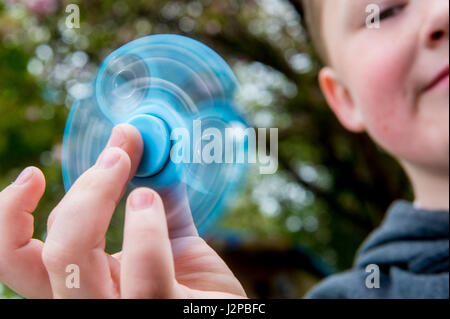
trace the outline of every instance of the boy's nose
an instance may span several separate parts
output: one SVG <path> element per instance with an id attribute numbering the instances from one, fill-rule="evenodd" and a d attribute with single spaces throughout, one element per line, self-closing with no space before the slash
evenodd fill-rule
<path id="1" fill-rule="evenodd" d="M 424 41 L 427 47 L 432 48 L 438 45 L 442 40 L 447 39 L 448 41 L 449 25 L 449 5 L 448 1 L 442 0 L 434 0 L 429 2 L 429 9 L 428 16 L 425 22 L 424 31 Z"/>

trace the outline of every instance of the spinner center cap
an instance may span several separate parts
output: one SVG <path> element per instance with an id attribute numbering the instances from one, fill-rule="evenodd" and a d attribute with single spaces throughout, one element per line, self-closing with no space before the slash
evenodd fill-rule
<path id="1" fill-rule="evenodd" d="M 127 122 L 136 127 L 141 134 L 144 144 L 144 148 L 141 162 L 139 167 L 135 176 L 143 178 L 153 176 L 159 173 L 163 169 L 169 158 L 171 142 L 170 141 L 170 135 L 169 130 L 165 122 L 161 119 L 152 115 L 143 114 L 134 117 Z"/>

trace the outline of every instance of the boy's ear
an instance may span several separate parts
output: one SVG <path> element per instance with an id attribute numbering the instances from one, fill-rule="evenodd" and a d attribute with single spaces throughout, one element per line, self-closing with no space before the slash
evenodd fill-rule
<path id="1" fill-rule="evenodd" d="M 331 67 L 324 67 L 319 74 L 319 83 L 322 91 L 330 107 L 344 127 L 353 132 L 363 132 L 365 128 L 361 112 L 358 106 L 354 102 L 354 100 L 345 84 L 340 80 L 336 72 Z"/>

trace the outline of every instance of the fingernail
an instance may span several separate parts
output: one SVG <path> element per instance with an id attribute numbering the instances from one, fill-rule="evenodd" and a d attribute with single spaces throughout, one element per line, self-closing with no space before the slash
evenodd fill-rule
<path id="1" fill-rule="evenodd" d="M 101 156 L 99 162 L 99 167 L 103 169 L 108 169 L 113 167 L 119 160 L 121 155 L 120 154 L 117 150 L 111 149 L 106 149 L 102 155 Z"/>
<path id="2" fill-rule="evenodd" d="M 33 174 L 33 169 L 30 167 L 28 167 L 20 173 L 15 182 L 16 185 L 22 185 L 28 182 L 31 178 Z"/>
<path id="3" fill-rule="evenodd" d="M 121 147 L 125 142 L 125 136 L 121 128 L 117 127 L 114 127 L 108 144 L 109 147 Z"/>
<path id="4" fill-rule="evenodd" d="M 151 207 L 153 203 L 154 197 L 153 193 L 148 191 L 139 191 L 137 192 L 136 192 L 131 195 L 130 204 L 132 209 L 135 210 L 141 210 L 146 209 Z"/>

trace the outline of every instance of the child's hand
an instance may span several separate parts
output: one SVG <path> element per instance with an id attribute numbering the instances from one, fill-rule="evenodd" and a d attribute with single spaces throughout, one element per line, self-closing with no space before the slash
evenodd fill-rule
<path id="1" fill-rule="evenodd" d="M 115 208 L 121 197 L 129 180 L 135 174 L 142 152 L 142 141 L 137 130 L 128 124 L 115 128 L 107 147 L 95 165 L 81 176 L 49 216 L 46 243 L 33 239 L 33 212 L 45 189 L 44 175 L 36 168 L 28 168 L 15 182 L 0 193 L 0 280 L 25 297 L 32 298 L 204 298 L 245 297 L 245 293 L 237 279 L 217 254 L 198 236 L 191 218 L 185 219 L 186 211 L 172 210 L 169 202 L 167 207 L 170 215 L 166 216 L 161 198 L 152 190 L 143 188 L 135 190 L 128 199 L 122 252 L 111 256 L 104 252 L 106 231 Z M 72 264 L 78 265 L 80 270 L 80 288 L 67 288 L 66 283 L 66 267 Z"/>

